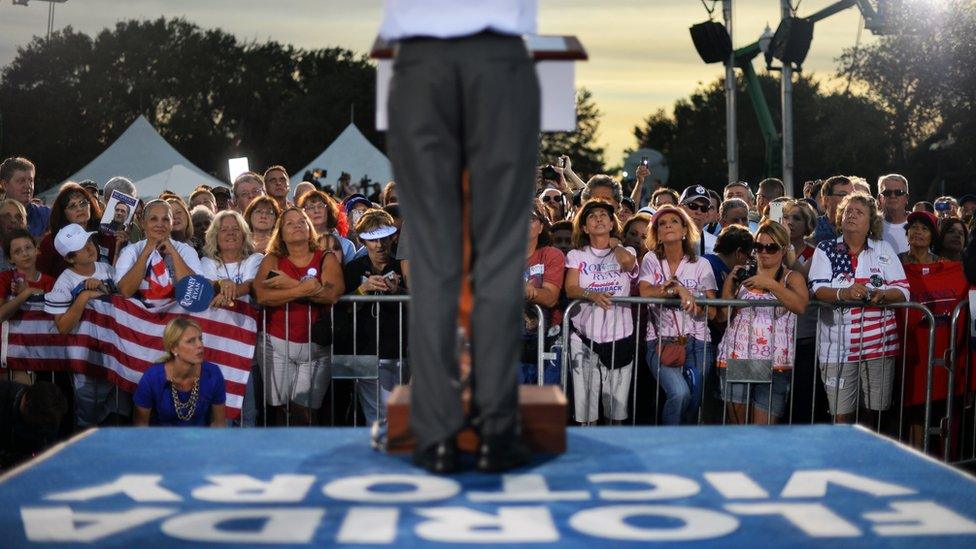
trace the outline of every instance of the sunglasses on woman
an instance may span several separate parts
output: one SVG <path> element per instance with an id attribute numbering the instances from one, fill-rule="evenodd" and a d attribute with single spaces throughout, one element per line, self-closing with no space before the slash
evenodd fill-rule
<path id="1" fill-rule="evenodd" d="M 560 195 L 542 195 L 540 200 L 544 203 L 558 203 L 559 201 Z"/>
<path id="2" fill-rule="evenodd" d="M 782 248 L 779 244 L 775 243 L 764 244 L 756 243 L 753 246 L 753 250 L 757 253 L 774 254 L 779 252 Z"/>

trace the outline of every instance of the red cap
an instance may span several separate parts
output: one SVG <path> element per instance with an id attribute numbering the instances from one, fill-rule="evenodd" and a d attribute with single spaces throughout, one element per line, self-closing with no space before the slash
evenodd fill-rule
<path id="1" fill-rule="evenodd" d="M 933 241 L 938 235 L 938 221 L 935 215 L 926 211 L 916 211 L 909 214 L 907 217 L 906 229 L 911 223 L 918 221 L 928 226 L 933 235 Z"/>

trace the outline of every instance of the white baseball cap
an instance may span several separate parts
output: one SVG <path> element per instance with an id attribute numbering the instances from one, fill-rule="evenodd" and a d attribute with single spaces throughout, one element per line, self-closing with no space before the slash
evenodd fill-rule
<path id="1" fill-rule="evenodd" d="M 73 223 L 62 228 L 57 234 L 55 238 L 54 245 L 57 251 L 65 258 L 69 253 L 79 251 L 84 247 L 95 231 L 87 231 L 79 224 Z"/>

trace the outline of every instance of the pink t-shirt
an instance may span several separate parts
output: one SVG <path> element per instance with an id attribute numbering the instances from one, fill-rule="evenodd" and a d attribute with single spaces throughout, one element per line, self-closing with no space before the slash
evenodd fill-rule
<path id="1" fill-rule="evenodd" d="M 579 271 L 579 284 L 581 288 L 592 293 L 603 293 L 611 296 L 624 297 L 631 295 L 631 280 L 637 276 L 638 270 L 636 264 L 630 272 L 623 272 L 611 249 L 594 249 L 587 246 L 582 249 L 574 249 L 567 254 L 566 268 Z M 633 334 L 633 320 L 628 304 L 618 304 L 606 310 L 587 302 L 574 309 L 572 324 L 589 339 L 597 343 L 604 343 L 618 340 Z M 624 249 L 636 258 L 636 251 L 631 246 Z"/>
<path id="2" fill-rule="evenodd" d="M 647 340 L 653 340 L 659 336 L 674 337 L 682 335 L 693 337 L 701 341 L 710 341 L 710 335 L 707 325 L 707 320 L 703 310 L 701 315 L 694 317 L 677 308 L 666 308 L 651 304 L 648 309 L 652 319 L 648 324 Z M 697 294 L 717 290 L 717 284 L 709 261 L 700 257 L 694 262 L 689 261 L 687 257 L 683 257 L 676 270 L 678 281 L 693 294 Z M 673 275 L 665 261 L 659 259 L 655 253 L 650 252 L 645 255 L 640 268 L 639 282 L 645 282 L 652 285 L 662 285 Z"/>

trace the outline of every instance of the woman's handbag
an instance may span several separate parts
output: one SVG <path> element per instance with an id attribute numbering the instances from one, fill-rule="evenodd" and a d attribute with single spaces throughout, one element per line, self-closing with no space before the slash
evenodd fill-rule
<path id="1" fill-rule="evenodd" d="M 681 367 L 685 364 L 686 358 L 686 350 L 687 336 L 676 336 L 674 337 L 662 337 L 659 357 L 660 365 L 668 367 Z M 675 326 L 677 330 L 679 325 L 675 312 L 671 310 L 673 316 L 675 320 Z"/>

